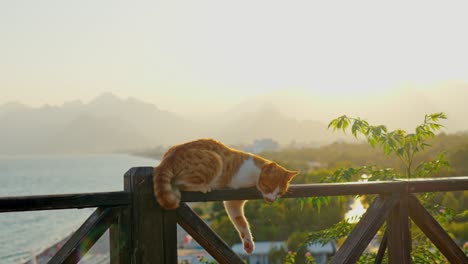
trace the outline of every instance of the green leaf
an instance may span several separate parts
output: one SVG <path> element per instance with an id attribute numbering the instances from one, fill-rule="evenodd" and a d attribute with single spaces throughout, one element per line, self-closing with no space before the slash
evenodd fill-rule
<path id="1" fill-rule="evenodd" d="M 381 125 L 379 126 L 378 126 L 382 131 L 387 132 L 387 130 L 386 126 L 382 125 Z"/>
<path id="2" fill-rule="evenodd" d="M 441 112 L 437 113 L 435 113 L 428 115 L 426 115 L 426 121 L 427 119 L 429 120 L 434 121 L 436 122 L 440 120 L 438 119 L 447 119 L 447 115 L 445 113 Z"/>
<path id="3" fill-rule="evenodd" d="M 387 144 L 385 144 L 383 145 L 384 149 L 384 153 L 387 155 L 389 155 L 391 152 L 391 147 Z"/>
<path id="4" fill-rule="evenodd" d="M 343 133 L 349 125 L 349 120 L 347 119 L 343 119 L 342 127 Z"/>
<path id="5" fill-rule="evenodd" d="M 355 121 L 352 126 L 351 130 L 353 135 L 355 136 L 353 137 L 357 137 L 357 131 L 360 130 L 360 123 L 357 121 Z"/>
<path id="6" fill-rule="evenodd" d="M 333 128 L 334 131 L 336 129 L 337 121 L 338 123 L 337 119 L 335 119 L 331 121 L 328 125 L 328 130 L 330 127 L 334 127 Z"/>
<path id="7" fill-rule="evenodd" d="M 369 137 L 368 139 L 368 143 L 373 147 L 375 147 L 375 146 L 377 142 L 377 140 L 373 137 Z"/>
<path id="8" fill-rule="evenodd" d="M 340 129 L 341 128 L 343 123 L 343 119 L 341 117 L 338 121 L 337 125 L 336 126 L 337 129 Z"/>
<path id="9" fill-rule="evenodd" d="M 396 151 L 396 153 L 398 156 L 403 156 L 405 152 L 405 147 L 402 147 L 400 148 Z"/>
<path id="10" fill-rule="evenodd" d="M 382 131 L 380 127 L 372 127 L 372 134 L 375 136 L 380 136 Z"/>

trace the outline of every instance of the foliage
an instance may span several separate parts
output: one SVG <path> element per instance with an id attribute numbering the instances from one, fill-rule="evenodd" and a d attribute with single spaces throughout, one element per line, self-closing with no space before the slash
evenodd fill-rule
<path id="1" fill-rule="evenodd" d="M 340 168 L 368 166 L 372 164 L 380 168 L 391 168 L 402 175 L 405 173 L 405 167 L 401 165 L 401 160 L 394 155 L 387 156 L 378 148 L 372 147 L 360 139 L 354 143 L 346 142 L 338 142 L 318 147 L 309 147 L 290 149 L 283 149 L 279 151 L 272 151 L 261 153 L 261 155 L 269 159 L 274 160 L 286 166 L 300 170 L 302 173 L 294 178 L 294 183 L 301 183 L 306 182 L 311 183 L 320 181 L 321 176 Z M 468 175 L 468 132 L 464 133 L 449 134 L 441 133 L 432 138 L 428 139 L 427 144 L 432 145 L 414 156 L 413 164 L 418 164 L 425 161 L 437 160 L 441 152 L 445 154 L 445 159 L 451 164 L 451 171 L 443 168 L 438 172 L 423 177 L 433 177 L 461 176 Z M 307 176 L 307 180 L 302 178 Z M 354 181 L 359 178 L 353 178 Z"/>
<path id="2" fill-rule="evenodd" d="M 285 257 L 283 261 L 284 264 L 295 264 L 296 262 L 296 257 L 297 253 L 292 251 L 289 251 L 287 255 Z"/>
<path id="3" fill-rule="evenodd" d="M 283 263 L 286 264 L 294 264 L 296 263 L 298 259 L 297 252 L 289 251 L 288 253 L 283 260 Z M 298 263 L 312 264 L 316 264 L 316 262 L 311 253 L 309 252 L 305 252 L 304 255 L 303 261 L 302 261 Z"/>
<path id="4" fill-rule="evenodd" d="M 357 167 L 342 168 L 338 169 L 334 172 L 332 176 L 325 177 L 320 181 L 323 183 L 327 183 L 348 182 L 353 180 L 356 180 L 356 176 L 361 175 L 362 180 L 372 181 L 385 180 L 391 180 L 396 178 L 400 175 L 392 168 L 387 168 L 381 169 L 374 165 Z"/>
<path id="5" fill-rule="evenodd" d="M 340 220 L 346 209 L 346 204 L 336 197 L 329 199 L 329 206 L 325 206 L 318 210 L 317 207 L 311 204 L 304 204 L 302 208 L 292 199 L 280 199 L 273 203 L 266 203 L 260 200 L 253 200 L 248 202 L 245 207 L 245 213 L 251 227 L 253 235 L 257 241 L 285 241 L 294 232 L 298 230 L 305 232 L 310 232 L 326 228 Z M 213 203 L 212 211 L 211 227 L 216 232 L 229 244 L 239 243 L 238 235 L 227 216 L 221 203 Z"/>
<path id="6" fill-rule="evenodd" d="M 199 256 L 198 259 L 199 262 L 205 264 L 216 264 L 217 262 L 211 259 L 209 259 L 203 256 Z"/>
<path id="7" fill-rule="evenodd" d="M 401 160 L 406 169 L 406 177 L 419 176 L 427 175 L 429 172 L 438 171 L 444 166 L 449 166 L 443 154 L 439 155 L 440 159 L 431 163 L 422 163 L 416 167 L 415 172 L 413 166 L 414 156 L 429 146 L 427 140 L 434 137 L 436 132 L 442 128 L 442 124 L 438 123 L 442 119 L 448 119 L 445 113 L 435 113 L 433 114 L 425 115 L 424 122 L 417 126 L 414 133 L 408 133 L 402 129 L 398 129 L 393 131 L 388 131 L 385 125 L 379 125 L 375 126 L 371 125 L 365 120 L 358 118 L 354 118 L 344 115 L 333 120 L 329 123 L 328 127 L 334 130 L 341 129 L 344 133 L 347 128 L 351 126 L 351 132 L 356 138 L 360 135 L 364 136 L 372 147 L 377 145 L 381 147 L 384 153 L 387 155 L 393 154 Z"/>
<path id="8" fill-rule="evenodd" d="M 268 261 L 273 264 L 282 264 L 283 262 L 282 260 L 285 258 L 288 253 L 287 250 L 283 247 L 277 248 L 275 247 L 271 249 L 268 254 Z"/>
<path id="9" fill-rule="evenodd" d="M 347 236 L 351 231 L 354 228 L 355 224 L 348 222 L 347 219 L 344 219 L 327 229 L 315 232 L 313 232 L 309 233 L 307 241 L 305 245 L 313 242 L 320 243 L 323 245 L 330 241 L 331 240 L 337 240 L 340 238 Z"/>
<path id="10" fill-rule="evenodd" d="M 310 252 L 306 252 L 304 255 L 306 260 L 306 263 L 309 264 L 316 264 L 316 262 L 313 256 Z"/>
<path id="11" fill-rule="evenodd" d="M 435 137 L 435 132 L 439 130 L 442 126 L 439 121 L 448 117 L 443 113 L 425 115 L 423 123 L 417 126 L 413 134 L 400 129 L 390 131 L 383 125 L 372 126 L 364 119 L 348 117 L 344 115 L 331 121 L 328 127 L 346 132 L 349 127 L 354 137 L 364 136 L 372 147 L 378 146 L 387 157 L 394 156 L 400 161 L 404 168 L 403 173 L 393 168 L 380 168 L 375 165 L 343 168 L 337 169 L 334 173 L 323 178 L 321 182 L 348 182 L 360 176 L 366 181 L 381 180 L 389 180 L 404 177 L 425 177 L 438 172 L 443 168 L 450 168 L 445 152 L 440 152 L 436 160 L 426 161 L 421 161 L 418 166 L 414 166 L 416 154 L 423 152 L 431 145 L 426 142 Z M 435 248 L 427 240 L 420 235 L 413 242 L 413 248 L 412 263 L 442 263 L 445 259 L 438 250 L 427 250 Z M 315 242 L 327 243 L 331 239 L 338 239 L 349 235 L 353 225 L 343 220 L 329 228 L 321 231 L 309 233 L 309 237 L 304 244 Z M 449 195 L 443 198 L 443 205 L 429 200 L 436 198 L 434 194 L 427 194 L 423 196 L 426 203 L 430 204 L 439 222 L 444 223 L 450 223 L 454 218 L 456 214 L 449 206 L 460 207 L 456 198 Z M 363 263 L 373 262 L 376 254 L 365 253 L 358 262 Z M 312 203 L 317 203 L 317 200 L 311 200 Z"/>
<path id="12" fill-rule="evenodd" d="M 356 263 L 359 264 L 363 264 L 374 263 L 377 256 L 377 254 L 375 253 L 368 252 L 364 252 L 360 257 Z M 383 259 L 382 260 L 382 264 L 387 264 L 388 262 L 388 256 L 385 256 L 388 254 L 385 254 Z"/>
<path id="13" fill-rule="evenodd" d="M 423 264 L 426 263 L 448 263 L 446 259 L 435 247 L 427 238 L 426 238 L 418 240 L 421 242 L 412 248 L 411 263 Z"/>
<path id="14" fill-rule="evenodd" d="M 384 148 L 377 142 L 373 147 L 369 144 L 341 142 L 315 148 L 283 149 L 279 151 L 263 152 L 262 156 L 275 161 L 289 168 L 299 169 L 301 173 L 294 178 L 293 183 L 345 182 L 362 180 L 373 181 L 406 177 L 407 169 L 395 152 L 384 154 Z M 246 214 L 251 224 L 254 237 L 258 241 L 269 240 L 288 240 L 289 249 L 297 252 L 298 264 L 305 254 L 299 248 L 307 239 L 314 240 L 339 239 L 347 235 L 345 221 L 341 220 L 346 209 L 347 198 L 341 197 L 311 197 L 295 201 L 291 199 L 281 199 L 271 205 L 262 201 L 249 201 L 246 206 Z M 433 137 L 427 137 L 423 148 L 413 155 L 412 177 L 426 177 L 460 175 L 468 175 L 468 133 L 448 134 L 441 133 Z M 422 203 L 444 227 L 450 233 L 462 241 L 468 241 L 468 191 L 463 192 L 443 193 L 425 193 L 420 196 Z M 238 235 L 225 213 L 222 203 L 216 202 L 203 209 L 214 230 L 229 244 L 239 243 Z M 374 258 L 375 254 L 365 253 L 358 263 L 370 263 L 363 260 Z M 425 236 L 414 230 L 415 240 Z M 299 230 L 305 234 L 302 238 L 293 234 Z M 350 131 L 354 123 L 350 122 L 345 130 Z M 451 172 L 445 169 L 448 164 L 452 165 Z M 358 138 L 363 136 L 360 132 L 356 131 Z M 364 197 L 369 203 L 369 197 Z M 286 256 L 286 250 L 281 257 Z M 414 244 L 414 249 L 419 245 Z"/>
<path id="15" fill-rule="evenodd" d="M 304 248 L 305 249 L 305 248 L 304 241 L 308 239 L 308 234 L 304 232 L 299 231 L 295 231 L 289 235 L 287 242 L 286 240 L 287 248 L 291 249 L 295 249 L 298 251 L 299 251 Z M 305 252 L 305 250 L 304 249 L 304 254 Z"/>

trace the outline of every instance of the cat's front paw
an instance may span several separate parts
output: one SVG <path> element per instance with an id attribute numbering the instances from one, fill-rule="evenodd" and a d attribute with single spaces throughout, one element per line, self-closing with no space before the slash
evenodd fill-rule
<path id="1" fill-rule="evenodd" d="M 243 242 L 243 246 L 246 253 L 248 254 L 252 254 L 253 250 L 254 252 L 255 246 L 255 245 L 253 241 L 245 240 Z"/>

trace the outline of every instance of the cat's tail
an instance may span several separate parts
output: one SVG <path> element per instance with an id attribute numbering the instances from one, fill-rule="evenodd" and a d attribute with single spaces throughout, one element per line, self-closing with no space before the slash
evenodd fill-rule
<path id="1" fill-rule="evenodd" d="M 179 207 L 181 195 L 180 191 L 177 187 L 172 185 L 172 179 L 174 176 L 173 171 L 160 165 L 160 166 L 154 168 L 153 177 L 154 189 L 154 193 L 159 204 L 159 205 L 165 209 L 175 209 Z"/>

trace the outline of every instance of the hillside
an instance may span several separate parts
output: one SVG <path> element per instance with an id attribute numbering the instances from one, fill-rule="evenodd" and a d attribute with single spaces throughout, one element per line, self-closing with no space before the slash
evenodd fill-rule
<path id="1" fill-rule="evenodd" d="M 167 146 L 181 142 L 203 137 L 209 137 L 216 138 L 230 144 L 248 144 L 259 138 L 270 138 L 282 144 L 288 144 L 292 142 L 300 142 L 317 145 L 331 142 L 338 138 L 325 128 L 327 124 L 311 120 L 299 121 L 293 118 L 287 117 L 281 113 L 274 107 L 262 107 L 249 109 L 245 108 L 236 115 L 229 113 L 219 113 L 219 117 L 206 120 L 188 119 L 133 98 L 123 99 L 107 92 L 88 103 L 77 101 L 67 102 L 60 106 L 45 106 L 38 108 L 27 107 L 17 103 L 8 103 L 0 106 L 0 154 L 5 155 L 57 153 L 85 153 L 125 151 L 125 152 L 162 146 Z"/>

